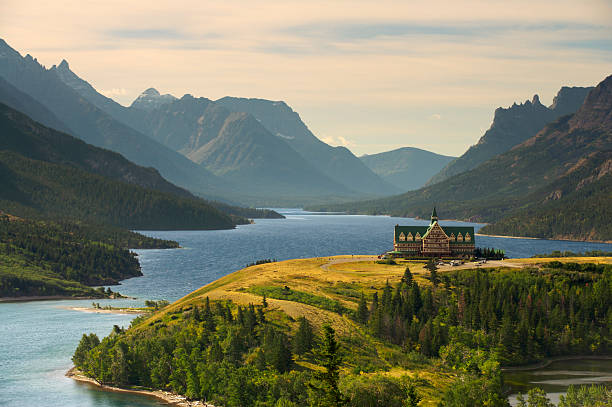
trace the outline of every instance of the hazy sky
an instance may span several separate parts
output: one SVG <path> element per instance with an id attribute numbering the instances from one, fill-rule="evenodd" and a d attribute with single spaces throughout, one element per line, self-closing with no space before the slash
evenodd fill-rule
<path id="1" fill-rule="evenodd" d="M 593 86 L 612 73 L 612 1 L 533 1 L 385 1 L 316 1 L 233 1 L 129 0 L 79 1 L 0 0 L 0 37 L 24 55 L 29 52 L 47 67 L 67 59 L 73 71 L 91 83 L 98 90 L 125 105 L 150 86 L 179 97 L 186 93 L 216 99 L 226 95 L 284 100 L 297 111 L 316 136 L 334 145 L 347 145 L 355 154 L 373 153 L 409 145 L 451 155 L 460 155 L 488 129 L 496 107 L 523 101 L 538 93 L 547 106 L 562 85 Z"/>

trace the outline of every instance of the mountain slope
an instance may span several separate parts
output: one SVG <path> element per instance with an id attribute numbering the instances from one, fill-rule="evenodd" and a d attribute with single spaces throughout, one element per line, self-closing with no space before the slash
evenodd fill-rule
<path id="1" fill-rule="evenodd" d="M 423 186 L 431 177 L 437 173 L 456 157 L 444 156 L 416 148 L 409 147 L 405 147 L 394 150 L 376 154 L 360 156 L 361 161 L 375 173 L 391 184 L 404 191 L 414 190 Z"/>
<path id="2" fill-rule="evenodd" d="M 200 199 L 192 197 L 189 193 L 165 181 L 155 170 L 139 167 L 129 162 L 118 154 L 90 146 L 79 140 L 43 126 L 5 105 L 0 103 L 0 179 L 3 186 L 0 192 L 0 204 L 3 211 L 19 216 L 34 217 L 66 218 L 134 229 L 217 229 L 232 228 L 235 224 L 232 219 Z M 156 190 L 133 184 L 136 177 L 142 185 L 148 183 Z"/>
<path id="3" fill-rule="evenodd" d="M 547 124 L 564 115 L 576 112 L 583 102 L 591 87 L 562 87 L 554 99 L 553 104 L 549 107 L 542 105 L 537 95 L 520 105 L 515 104 L 508 109 L 500 108 L 496 109 L 492 125 L 481 138 L 476 145 L 472 146 L 460 157 L 450 163 L 428 181 L 427 185 L 431 185 L 453 176 L 474 168 L 498 154 L 504 153 L 513 147 L 534 136 Z"/>
<path id="4" fill-rule="evenodd" d="M 567 219 L 563 226 L 552 224 L 555 218 L 549 218 L 546 234 L 542 234 L 537 237 L 570 236 L 577 238 L 591 238 L 596 235 L 598 240 L 608 240 L 612 238 L 596 220 L 612 216 L 610 209 L 612 205 L 607 186 L 612 147 L 612 75 L 590 92 L 581 108 L 572 116 L 565 116 L 548 125 L 535 136 L 506 153 L 499 155 L 474 169 L 452 177 L 439 183 L 408 193 L 385 199 L 342 205 L 328 206 L 332 210 L 347 210 L 357 212 L 382 213 L 403 216 L 425 216 L 434 202 L 447 217 L 490 222 L 498 221 L 506 216 L 526 216 L 527 212 L 520 211 L 541 209 L 561 211 L 565 208 L 571 208 L 576 201 L 587 199 L 601 209 L 595 215 L 572 220 L 569 215 L 562 212 L 555 214 L 556 218 L 563 217 Z M 580 190 L 585 186 L 600 180 L 599 188 Z M 530 228 L 523 230 L 512 230 L 515 234 L 526 235 Z M 556 197 L 559 202 L 553 205 L 549 201 Z"/>
<path id="5" fill-rule="evenodd" d="M 294 111 L 285 102 L 278 102 L 261 99 L 252 99 L 229 97 L 225 97 L 215 102 L 234 112 L 243 112 L 250 113 L 262 123 L 271 133 L 284 140 L 308 162 L 335 181 L 363 194 L 386 195 L 397 192 L 397 189 L 377 176 L 345 147 L 331 147 L 317 138 L 302 121 L 298 113 Z"/>
<path id="6" fill-rule="evenodd" d="M 218 196 L 228 189 L 227 183 L 217 179 L 214 175 L 184 157 L 131 128 L 117 121 L 84 98 L 62 81 L 55 70 L 47 70 L 29 55 L 22 58 L 19 53 L 8 46 L 4 41 L 0 40 L 0 75 L 15 87 L 38 101 L 69 127 L 71 134 L 91 144 L 116 151 L 137 164 L 157 168 L 165 178 L 178 185 L 187 188 L 196 193 L 210 197 Z"/>

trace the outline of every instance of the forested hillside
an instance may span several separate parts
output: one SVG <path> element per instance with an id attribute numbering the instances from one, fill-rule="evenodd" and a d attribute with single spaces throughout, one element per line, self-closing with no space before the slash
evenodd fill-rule
<path id="1" fill-rule="evenodd" d="M 460 270 L 433 278 L 418 261 L 389 265 L 368 261 L 326 263 L 328 258 L 299 260 L 253 266 L 227 276 L 200 289 L 155 314 L 135 320 L 128 330 L 117 328 L 101 342 L 96 335 L 84 335 L 72 359 L 78 369 L 99 382 L 123 387 L 136 386 L 173 391 L 193 400 L 204 400 L 229 407 L 268 406 L 336 406 L 340 403 L 352 407 L 379 405 L 396 407 L 415 406 L 508 406 L 499 366 L 536 361 L 551 355 L 584 354 L 605 354 L 610 352 L 612 265 L 546 262 L 523 269 Z"/>
<path id="2" fill-rule="evenodd" d="M 86 286 L 117 284 L 119 280 L 142 275 L 136 256 L 127 248 L 170 248 L 179 247 L 176 242 L 154 239 L 132 232 L 106 226 L 79 224 L 68 222 L 30 221 L 0 212 L 0 297 L 41 296 L 83 296 L 101 298 L 111 295 L 110 291 L 95 290 Z"/>
<path id="3" fill-rule="evenodd" d="M 2 209 L 15 215 L 32 216 L 46 216 L 53 219 L 69 218 L 135 229 L 215 229 L 232 228 L 236 221 L 246 223 L 245 219 L 224 214 L 204 201 L 165 181 L 155 170 L 139 167 L 131 163 L 118 154 L 90 146 L 81 141 L 43 126 L 5 105 L 0 104 L 0 130 L 3 136 L 0 142 L 0 178 L 3 182 L 0 198 Z"/>

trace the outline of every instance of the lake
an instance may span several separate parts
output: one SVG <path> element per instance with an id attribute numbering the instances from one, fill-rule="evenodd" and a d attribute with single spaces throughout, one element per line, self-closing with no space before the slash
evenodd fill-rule
<path id="1" fill-rule="evenodd" d="M 392 248 L 393 226 L 397 224 L 423 225 L 429 222 L 402 218 L 364 216 L 315 214 L 292 209 L 281 209 L 288 219 L 271 219 L 257 220 L 255 224 L 240 226 L 234 230 L 212 231 L 184 231 L 142 232 L 148 235 L 178 241 L 183 248 L 168 250 L 137 250 L 144 276 L 127 280 L 113 289 L 138 299 L 95 301 L 103 304 L 140 306 L 147 299 L 164 299 L 173 301 L 204 285 L 259 259 L 274 259 L 281 260 L 341 254 L 379 254 Z M 91 306 L 91 301 L 72 301 L 47 301 L 0 304 L 0 406 L 44 405 L 49 406 L 116 407 L 132 406 L 139 407 L 161 406 L 159 402 L 145 397 L 104 392 L 65 378 L 64 374 L 71 366 L 71 356 L 83 333 L 95 332 L 101 337 L 107 335 L 115 324 L 128 327 L 133 315 L 85 313 L 68 309 L 75 306 Z M 612 244 L 501 238 L 477 236 L 477 246 L 504 249 L 509 257 L 528 257 L 538 253 L 548 253 L 554 250 L 581 252 L 587 250 L 599 250 L 612 251 Z M 469 225 L 477 229 L 482 225 L 441 221 L 442 225 Z M 610 365 L 604 365 L 605 374 L 612 375 Z"/>

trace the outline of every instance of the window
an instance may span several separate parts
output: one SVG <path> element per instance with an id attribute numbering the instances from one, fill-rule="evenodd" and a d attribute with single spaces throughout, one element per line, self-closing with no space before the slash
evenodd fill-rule
<path id="1" fill-rule="evenodd" d="M 457 236 L 457 241 L 461 242 L 462 240 L 463 242 L 463 237 L 461 233 L 460 232 Z"/>
<path id="2" fill-rule="evenodd" d="M 417 232 L 416 237 L 415 235 L 416 240 L 421 240 L 421 236 L 419 232 Z"/>
<path id="3" fill-rule="evenodd" d="M 468 233 L 466 233 L 465 237 L 465 241 L 470 241 L 471 239 L 470 234 Z"/>
<path id="4" fill-rule="evenodd" d="M 405 239 L 406 241 L 405 236 L 403 232 L 401 234 L 400 232 L 399 239 L 401 241 L 405 241 Z"/>
<path id="5" fill-rule="evenodd" d="M 455 235 L 453 234 L 455 233 L 451 233 L 450 238 L 451 240 L 455 241 L 456 239 Z"/>

